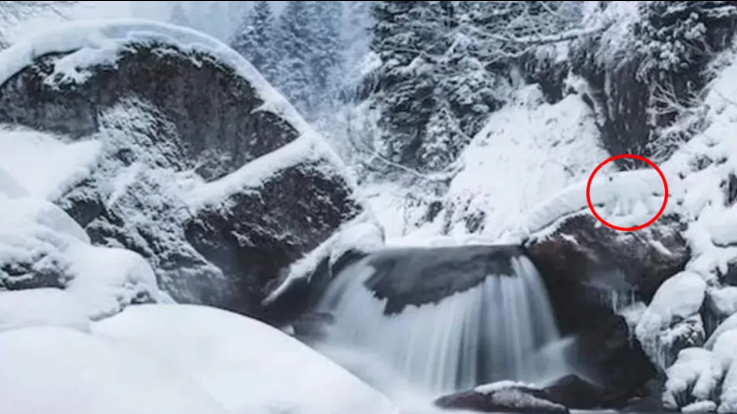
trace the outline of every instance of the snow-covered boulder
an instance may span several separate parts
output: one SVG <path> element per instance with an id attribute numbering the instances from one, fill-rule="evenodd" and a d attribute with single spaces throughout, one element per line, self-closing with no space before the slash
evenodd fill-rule
<path id="1" fill-rule="evenodd" d="M 704 327 L 700 312 L 705 296 L 706 284 L 700 275 L 688 271 L 684 271 L 666 280 L 656 293 L 650 304 L 641 317 L 635 329 L 635 333 L 644 350 L 659 369 L 665 370 L 674 362 L 680 350 L 691 347 L 704 345 L 705 337 Z"/>
<path id="2" fill-rule="evenodd" d="M 196 383 L 232 414 L 250 413 L 265 414 L 278 412 L 308 414 L 341 413 L 364 414 L 397 414 L 396 408 L 385 397 L 328 359 L 277 329 L 250 318 L 214 308 L 194 305 L 142 305 L 129 308 L 117 315 L 94 324 L 93 332 L 117 344 L 130 346 L 142 355 L 150 356 L 165 363 Z"/>
<path id="3" fill-rule="evenodd" d="M 712 350 L 700 348 L 688 348 L 681 351 L 675 363 L 666 371 L 667 377 L 663 394 L 663 404 L 665 408 L 685 412 L 707 412 L 730 413 L 737 412 L 737 345 L 737 330 L 728 330 L 722 334 L 714 341 Z"/>
<path id="4" fill-rule="evenodd" d="M 220 404 L 192 381 L 163 363 L 152 358 L 94 336 L 74 330 L 56 327 L 32 327 L 0 332 L 0 399 L 3 414 L 40 414 L 44 413 L 75 414 L 234 414 L 223 409 Z"/>
<path id="5" fill-rule="evenodd" d="M 663 281 L 682 270 L 690 257 L 689 247 L 677 228 L 677 223 L 664 218 L 647 228 L 634 232 L 621 232 L 610 229 L 598 223 L 584 204 L 584 210 L 569 216 L 563 216 L 552 231 L 545 229 L 529 238 L 525 246 L 527 254 L 537 267 L 546 283 L 562 332 L 579 334 L 579 350 L 583 359 L 615 385 L 629 388 L 636 384 L 644 384 L 655 372 L 635 340 L 626 320 L 616 313 L 623 307 L 637 301 L 649 301 Z"/>
<path id="6" fill-rule="evenodd" d="M 335 155 L 283 97 L 273 89 L 249 63 L 221 42 L 193 30 L 144 21 L 114 20 L 68 23 L 20 42 L 0 54 L 0 121 L 62 136 L 53 147 L 66 149 L 90 142 L 99 144 L 84 156 L 89 171 L 59 169 L 64 181 L 44 174 L 44 184 L 33 187 L 67 211 L 85 229 L 95 244 L 130 249 L 142 255 L 153 267 L 158 281 L 176 301 L 210 304 L 258 316 L 266 287 L 293 263 L 328 239 L 343 223 L 358 215 L 363 209 L 353 197 L 352 181 Z M 15 144 L 13 156 L 46 160 L 32 165 L 49 172 L 65 162 L 64 156 L 38 158 L 41 147 Z M 11 163 L 8 171 L 18 182 L 27 172 L 21 163 Z M 65 187 L 51 192 L 48 183 L 55 183 Z M 0 158 L 8 144 L 0 140 Z M 45 140 L 48 155 L 53 144 Z"/>

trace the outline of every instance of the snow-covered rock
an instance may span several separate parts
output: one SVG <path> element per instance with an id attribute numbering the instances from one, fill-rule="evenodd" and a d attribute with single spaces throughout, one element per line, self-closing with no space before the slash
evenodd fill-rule
<path id="1" fill-rule="evenodd" d="M 665 370 L 674 362 L 680 350 L 691 347 L 704 345 L 705 337 L 703 322 L 699 312 L 702 306 L 705 296 L 706 284 L 699 275 L 688 271 L 684 271 L 666 280 L 658 290 L 636 326 L 635 333 L 643 348 L 648 355 L 661 370 Z"/>
<path id="2" fill-rule="evenodd" d="M 353 181 L 333 152 L 278 92 L 241 56 L 217 40 L 188 29 L 144 21 L 104 20 L 63 24 L 19 42 L 0 54 L 0 122 L 11 124 L 12 132 L 0 132 L 0 161 L 8 174 L 33 194 L 57 203 L 84 227 L 94 243 L 138 252 L 150 263 L 160 284 L 177 301 L 211 304 L 250 314 L 259 314 L 266 287 L 293 263 L 325 241 L 345 222 L 357 216 L 363 209 L 353 196 Z M 20 130 L 17 126 L 48 132 L 55 136 Z"/>
<path id="3" fill-rule="evenodd" d="M 700 408 L 704 412 L 732 413 L 737 410 L 737 342 L 737 330 L 729 330 L 720 335 L 714 342 L 712 350 L 700 348 L 688 348 L 681 351 L 675 363 L 666 371 L 667 379 L 663 396 L 664 407 L 672 410 L 679 409 L 683 412 L 697 412 L 696 408 Z"/>
<path id="4" fill-rule="evenodd" d="M 130 346 L 142 355 L 149 356 L 161 361 L 201 387 L 231 414 L 287 412 L 306 414 L 341 413 L 370 414 L 397 414 L 396 410 L 386 398 L 323 356 L 280 331 L 261 322 L 226 311 L 195 305 L 143 305 L 129 308 L 117 315 L 94 324 L 93 332 L 117 344 Z"/>
<path id="5" fill-rule="evenodd" d="M 3 402 L 2 413 L 7 414 L 41 414 L 46 413 L 73 414 L 235 414 L 227 411 L 193 381 L 160 361 L 97 337 L 74 330 L 56 327 L 31 327 L 0 332 L 0 398 Z"/>
<path id="6" fill-rule="evenodd" d="M 0 290 L 17 290 L 39 288 L 55 288 L 64 289 L 79 302 L 79 306 L 89 318 L 96 319 L 113 314 L 132 303 L 155 302 L 159 300 L 158 286 L 150 266 L 139 254 L 122 249 L 91 246 L 89 238 L 85 232 L 68 214 L 47 200 L 30 196 L 11 199 L 0 199 L 0 209 L 3 213 L 0 217 Z"/>
<path id="7" fill-rule="evenodd" d="M 548 400 L 545 391 L 532 385 L 525 384 L 512 381 L 501 381 L 496 383 L 481 385 L 472 390 L 457 393 L 438 398 L 434 403 L 439 407 L 446 409 L 460 409 L 473 411 L 498 413 L 502 412 L 519 413 L 544 413 L 548 414 L 559 413 L 566 413 L 570 411 L 566 407 Z"/>
<path id="8" fill-rule="evenodd" d="M 590 368 L 612 383 L 627 388 L 646 382 L 655 373 L 651 363 L 633 339 L 635 333 L 630 329 L 639 321 L 640 313 L 632 314 L 627 321 L 619 312 L 638 302 L 648 303 L 663 282 L 683 269 L 690 257 L 689 247 L 671 220 L 662 219 L 648 228 L 634 232 L 619 232 L 603 226 L 588 212 L 563 217 L 553 231 L 544 230 L 530 238 L 525 245 L 526 253 L 535 264 L 544 279 L 562 332 L 575 332 L 578 337 L 579 358 Z"/>

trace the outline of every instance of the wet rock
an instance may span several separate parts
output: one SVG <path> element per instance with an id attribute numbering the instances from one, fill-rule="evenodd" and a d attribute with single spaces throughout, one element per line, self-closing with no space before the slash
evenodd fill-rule
<path id="1" fill-rule="evenodd" d="M 531 238 L 525 245 L 525 250 L 545 281 L 562 334 L 576 334 L 582 363 L 591 367 L 606 385 L 621 389 L 629 389 L 645 383 L 655 374 L 655 370 L 643 352 L 624 320 L 615 310 L 639 300 L 649 302 L 662 282 L 682 270 L 691 256 L 686 241 L 680 236 L 677 219 L 665 217 L 646 229 L 634 232 L 619 232 L 598 224 L 595 218 L 588 215 L 578 215 L 565 220 L 555 232 L 543 238 Z"/>
<path id="2" fill-rule="evenodd" d="M 543 389 L 546 394 L 546 398 L 553 402 L 563 405 L 571 409 L 618 409 L 627 405 L 631 399 L 630 393 L 626 391 L 610 389 L 596 385 L 583 379 L 576 375 L 568 375 L 557 380 L 553 383 Z"/>
<path id="3" fill-rule="evenodd" d="M 478 285 L 490 275 L 514 276 L 510 258 L 521 256 L 523 252 L 518 246 L 504 245 L 490 246 L 476 245 L 457 247 L 415 248 L 392 249 L 372 255 L 366 263 L 375 268 L 377 272 L 366 281 L 366 287 L 373 292 L 378 299 L 386 299 L 385 314 L 400 313 L 405 306 L 435 303 L 457 292 L 462 292 Z"/>
<path id="4" fill-rule="evenodd" d="M 528 413 L 555 414 L 568 413 L 569 409 L 560 404 L 550 401 L 547 397 L 547 393 L 543 390 L 528 386 L 505 381 L 478 387 L 473 390 L 465 391 L 441 397 L 434 402 L 436 406 L 446 409 L 468 410 L 482 412 L 505 413 Z"/>

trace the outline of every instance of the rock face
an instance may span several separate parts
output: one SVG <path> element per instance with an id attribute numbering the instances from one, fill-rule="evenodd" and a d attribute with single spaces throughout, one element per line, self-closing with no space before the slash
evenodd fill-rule
<path id="1" fill-rule="evenodd" d="M 94 243 L 131 249 L 143 255 L 152 265 L 161 286 L 177 301 L 212 305 L 259 317 L 266 284 L 284 272 L 290 264 L 328 238 L 342 223 L 358 215 L 363 208 L 352 198 L 352 186 L 335 157 L 288 103 L 265 82 L 248 63 L 220 42 L 192 31 L 145 22 L 106 21 L 63 26 L 57 31 L 15 46 L 1 53 L 2 66 L 18 70 L 0 74 L 0 122 L 58 134 L 77 140 L 95 139 L 103 142 L 97 168 L 90 175 L 74 181 L 55 201 L 85 228 Z M 76 42 L 53 42 L 73 37 Z"/>
<path id="2" fill-rule="evenodd" d="M 683 269 L 689 257 L 689 251 L 673 219 L 663 218 L 656 224 L 638 232 L 622 233 L 597 225 L 596 219 L 587 215 L 578 215 L 568 219 L 549 237 L 529 240 L 524 247 L 528 255 L 540 272 L 547 286 L 562 334 L 579 334 L 579 350 L 586 363 L 597 369 L 607 385 L 630 388 L 642 385 L 654 375 L 655 371 L 635 340 L 624 318 L 614 313 L 613 309 L 624 304 L 618 298 L 628 298 L 629 303 L 637 300 L 650 301 L 658 288 L 665 280 Z"/>

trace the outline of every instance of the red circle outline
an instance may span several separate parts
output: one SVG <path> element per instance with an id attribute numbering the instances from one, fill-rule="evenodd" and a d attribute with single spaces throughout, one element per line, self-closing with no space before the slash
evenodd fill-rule
<path id="1" fill-rule="evenodd" d="M 662 171 L 651 161 L 644 157 L 631 154 L 620 154 L 607 159 L 597 166 L 591 174 L 586 187 L 586 197 L 589 208 L 595 217 L 604 225 L 612 229 L 622 231 L 635 231 L 643 229 L 654 223 L 663 213 L 667 205 L 668 197 L 669 194 L 667 181 Z M 612 161 L 624 158 L 630 158 L 639 160 L 645 162 L 658 172 L 663 182 L 664 186 L 664 201 L 658 213 L 649 221 L 641 225 L 633 227 L 621 227 L 610 224 L 601 217 L 598 214 L 595 210 L 590 195 L 590 191 L 593 179 L 597 172 L 605 165 Z"/>

